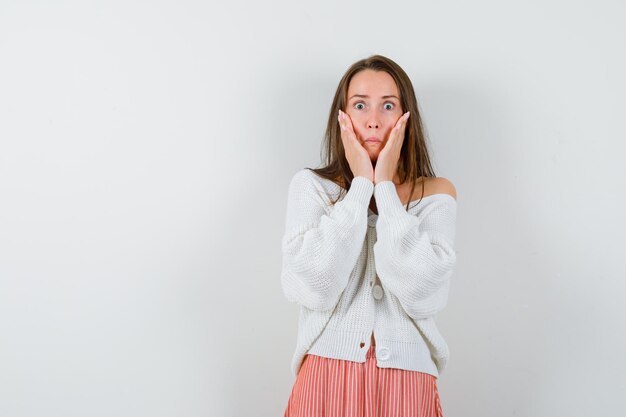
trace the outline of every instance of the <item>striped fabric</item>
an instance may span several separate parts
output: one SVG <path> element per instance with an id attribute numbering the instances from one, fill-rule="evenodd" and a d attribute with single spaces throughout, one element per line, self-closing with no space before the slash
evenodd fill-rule
<path id="1" fill-rule="evenodd" d="M 443 417 L 435 376 L 425 373 L 394 368 L 378 368 L 376 364 L 375 346 L 371 345 L 367 353 L 365 363 L 328 358 L 310 354 L 306 355 L 293 387 L 285 412 L 284 417 Z"/>

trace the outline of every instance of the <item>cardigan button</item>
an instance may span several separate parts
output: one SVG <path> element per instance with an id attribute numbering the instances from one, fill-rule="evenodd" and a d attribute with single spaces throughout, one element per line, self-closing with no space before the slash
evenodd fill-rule
<path id="1" fill-rule="evenodd" d="M 376 357 L 381 360 L 385 360 L 389 359 L 390 355 L 389 349 L 385 347 L 380 347 L 377 352 Z"/>
<path id="2" fill-rule="evenodd" d="M 375 285 L 372 290 L 374 298 L 378 300 L 382 299 L 383 295 L 383 291 L 381 286 L 379 285 Z"/>

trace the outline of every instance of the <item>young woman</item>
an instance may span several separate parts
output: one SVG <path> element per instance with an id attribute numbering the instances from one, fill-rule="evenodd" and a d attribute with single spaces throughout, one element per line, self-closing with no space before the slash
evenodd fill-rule
<path id="1" fill-rule="evenodd" d="M 285 233 L 282 240 L 282 288 L 287 299 L 300 305 L 297 347 L 290 366 L 296 379 L 285 411 L 284 417 L 405 416 L 443 416 L 436 381 L 448 358 L 448 347 L 435 325 L 435 317 L 447 304 L 450 278 L 457 259 L 454 247 L 456 212 L 456 190 L 449 180 L 435 175 L 431 165 L 415 94 L 410 79 L 400 66 L 386 57 L 375 55 L 352 64 L 341 80 L 333 101 L 325 137 L 326 165 L 317 169 L 304 168 L 294 175 L 289 185 Z"/>

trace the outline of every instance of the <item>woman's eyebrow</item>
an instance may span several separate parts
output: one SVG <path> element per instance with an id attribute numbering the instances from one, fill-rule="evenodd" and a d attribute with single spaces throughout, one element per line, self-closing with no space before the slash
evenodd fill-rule
<path id="1" fill-rule="evenodd" d="M 368 95 L 356 94 L 351 97 L 350 96 L 350 100 L 356 97 L 361 98 L 367 98 L 371 97 Z M 385 95 L 380 98 L 386 99 L 387 98 L 394 98 L 398 100 L 400 99 L 397 96 L 393 95 Z"/>

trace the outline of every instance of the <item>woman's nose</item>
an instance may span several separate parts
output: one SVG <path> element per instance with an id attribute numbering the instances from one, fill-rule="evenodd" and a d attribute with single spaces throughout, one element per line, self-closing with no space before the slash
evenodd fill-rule
<path id="1" fill-rule="evenodd" d="M 380 124 L 378 116 L 375 114 L 374 114 L 370 116 L 370 117 L 367 124 L 368 128 L 379 128 L 380 126 Z"/>

